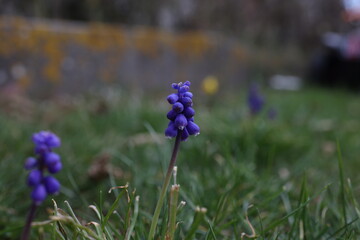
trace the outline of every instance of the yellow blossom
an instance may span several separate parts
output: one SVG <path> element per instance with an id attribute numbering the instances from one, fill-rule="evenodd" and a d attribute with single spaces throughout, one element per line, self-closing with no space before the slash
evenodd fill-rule
<path id="1" fill-rule="evenodd" d="M 216 76 L 208 75 L 202 82 L 202 89 L 206 94 L 211 95 L 215 94 L 218 90 L 219 86 L 219 82 Z"/>

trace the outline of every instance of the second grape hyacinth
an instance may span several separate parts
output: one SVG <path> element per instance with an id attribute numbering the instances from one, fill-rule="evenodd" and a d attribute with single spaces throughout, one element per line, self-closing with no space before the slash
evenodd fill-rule
<path id="1" fill-rule="evenodd" d="M 192 97 L 193 99 L 193 93 L 189 92 L 191 83 L 188 80 L 184 83 L 181 82 L 177 84 L 173 82 L 172 87 L 173 89 L 177 90 L 177 93 L 170 94 L 167 98 L 167 101 L 172 105 L 172 109 L 168 112 L 167 117 L 170 121 L 167 128 L 165 132 L 166 137 L 172 138 L 178 136 L 176 135 L 181 134 L 181 140 L 186 141 L 190 135 L 197 135 L 200 133 L 200 129 L 198 125 L 194 123 L 195 110 L 192 108 L 193 104 Z"/>
<path id="2" fill-rule="evenodd" d="M 45 176 L 45 169 L 47 169 L 50 174 L 54 174 L 58 172 L 62 169 L 62 164 L 60 158 L 60 156 L 52 151 L 53 148 L 59 147 L 61 143 L 59 138 L 54 134 L 50 132 L 46 131 L 41 131 L 32 135 L 32 139 L 35 145 L 35 152 L 38 156 L 37 158 L 31 157 L 28 158 L 25 163 L 24 169 L 31 170 L 28 176 L 27 181 L 28 185 L 32 188 L 31 198 L 36 205 L 39 205 L 48 195 L 57 193 L 60 188 L 60 184 L 57 179 L 50 175 Z"/>

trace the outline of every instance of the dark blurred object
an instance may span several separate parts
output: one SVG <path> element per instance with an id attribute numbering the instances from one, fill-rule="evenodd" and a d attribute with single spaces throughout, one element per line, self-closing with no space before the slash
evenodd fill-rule
<path id="1" fill-rule="evenodd" d="M 351 30 L 349 30 L 345 33 L 334 33 L 328 32 L 323 35 L 321 48 L 315 53 L 310 65 L 310 76 L 313 81 L 321 86 L 332 87 L 345 87 L 354 90 L 360 90 L 360 0 L 343 0 L 344 7 L 343 16 L 344 23 L 346 23 Z"/>
<path id="2" fill-rule="evenodd" d="M 328 33 L 324 35 L 321 49 L 315 54 L 310 67 L 310 75 L 312 80 L 319 85 L 329 87 L 344 87 L 355 90 L 360 90 L 360 28 L 344 35 L 333 33 Z"/>
<path id="3" fill-rule="evenodd" d="M 104 153 L 94 158 L 88 170 L 88 175 L 90 179 L 97 181 L 103 180 L 110 176 L 111 174 L 114 178 L 119 179 L 124 178 L 124 173 L 121 168 L 115 167 L 111 164 L 111 156 L 108 154 Z"/>

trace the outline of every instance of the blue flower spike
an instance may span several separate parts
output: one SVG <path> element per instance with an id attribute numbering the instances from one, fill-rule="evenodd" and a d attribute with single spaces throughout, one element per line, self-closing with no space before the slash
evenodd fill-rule
<path id="1" fill-rule="evenodd" d="M 41 131 L 32 135 L 32 140 L 35 145 L 34 150 L 38 157 L 31 157 L 27 158 L 24 167 L 27 170 L 31 170 L 28 175 L 27 182 L 28 186 L 32 188 L 31 196 L 32 200 L 35 205 L 40 205 L 46 198 L 49 195 L 58 193 L 60 189 L 60 183 L 54 177 L 50 175 L 59 172 L 62 168 L 61 158 L 58 154 L 53 152 L 53 148 L 58 148 L 61 144 L 60 138 L 53 133 L 48 131 Z M 51 174 L 46 174 L 46 170 L 50 173 Z"/>
<path id="2" fill-rule="evenodd" d="M 152 219 L 148 237 L 148 240 L 156 239 L 155 235 L 161 210 L 164 204 L 164 200 L 166 197 L 167 189 L 169 185 L 173 171 L 175 171 L 176 161 L 177 156 L 180 146 L 181 141 L 187 141 L 190 135 L 198 135 L 200 132 L 200 128 L 194 123 L 194 119 L 195 111 L 192 107 L 193 105 L 193 94 L 189 92 L 191 83 L 188 80 L 184 83 L 174 83 L 170 86 L 177 92 L 171 94 L 167 97 L 167 101 L 172 105 L 171 110 L 167 113 L 167 117 L 170 121 L 165 131 L 165 136 L 169 138 L 174 138 L 176 137 L 168 168 L 161 191 Z"/>
<path id="3" fill-rule="evenodd" d="M 191 83 L 188 80 L 184 83 L 174 83 L 171 85 L 173 89 L 177 90 L 177 93 L 172 93 L 167 97 L 167 101 L 172 105 L 172 109 L 167 113 L 167 117 L 170 121 L 169 125 L 165 131 L 165 137 L 172 138 L 177 136 L 177 134 L 181 134 L 181 141 L 186 141 L 190 135 L 196 135 L 200 134 L 200 130 L 199 126 L 195 124 L 193 118 L 195 114 L 195 110 L 192 108 L 193 104 L 193 93 L 189 92 Z"/>
<path id="4" fill-rule="evenodd" d="M 265 102 L 263 97 L 260 93 L 257 85 L 253 84 L 252 84 L 249 89 L 248 94 L 248 105 L 250 112 L 253 116 L 258 114 L 259 113 L 260 113 L 263 108 Z"/>

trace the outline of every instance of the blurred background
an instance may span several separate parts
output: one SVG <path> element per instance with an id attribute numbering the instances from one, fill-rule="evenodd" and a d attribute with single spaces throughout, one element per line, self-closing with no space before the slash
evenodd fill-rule
<path id="1" fill-rule="evenodd" d="M 164 83 L 191 80 L 197 87 L 206 76 L 215 76 L 221 83 L 221 89 L 233 89 L 255 80 L 268 85 L 271 79 L 275 88 L 298 88 L 304 82 L 314 82 L 332 86 L 349 85 L 358 87 L 360 76 L 358 68 L 360 55 L 358 23 L 360 9 L 358 0 L 292 0 L 284 2 L 279 0 L 204 1 L 184 0 L 163 1 L 97 0 L 76 1 L 70 0 L 57 0 L 51 1 L 39 0 L 23 1 L 2 0 L 0 7 L 0 88 L 15 86 L 33 96 L 40 97 L 50 97 L 60 93 L 72 94 L 96 89 L 100 86 L 119 86 L 126 89 L 149 89 L 158 90 L 164 87 Z M 356 78 L 349 76 L 339 80 L 339 76 L 356 74 Z M 340 63 L 347 61 L 345 65 L 340 67 Z"/>
<path id="2" fill-rule="evenodd" d="M 104 209 L 115 199 L 105 192 L 111 187 L 128 183 L 141 197 L 141 220 L 136 229 L 141 236 L 145 236 L 168 161 L 173 142 L 165 139 L 163 133 L 168 123 L 166 113 L 171 108 L 165 99 L 172 91 L 170 83 L 192 81 L 191 90 L 194 94 L 195 119 L 201 130 L 200 136 L 192 138 L 180 147 L 178 180 L 182 188 L 181 198 L 189 203 L 180 217 L 185 223 L 179 228 L 188 229 L 195 205 L 208 207 L 208 217 L 214 220 L 215 232 L 220 239 L 228 239 L 241 229 L 247 229 L 244 216 L 250 204 L 260 208 L 249 212 L 249 217 L 257 230 L 290 215 L 305 198 L 300 193 L 308 180 L 308 188 L 304 192 L 316 200 L 309 203 L 305 234 L 307 239 L 331 239 L 345 227 L 352 228 L 360 235 L 360 223 L 341 225 L 343 202 L 339 201 L 339 189 L 338 147 L 342 150 L 344 162 L 344 176 L 347 180 L 349 196 L 346 200 L 349 221 L 360 217 L 356 201 L 360 196 L 360 134 L 360 29 L 360 0 L 146 0 L 0 0 L 0 190 L 0 239 L 17 239 L 30 201 L 30 189 L 24 184 L 27 174 L 22 165 L 26 158 L 34 155 L 31 134 L 41 130 L 51 130 L 62 139 L 62 146 L 57 151 L 62 157 L 64 168 L 57 176 L 62 184 L 61 194 L 54 197 L 63 208 L 63 200 L 68 200 L 79 215 L 88 221 L 94 218 L 87 206 L 98 201 L 100 190 L 105 196 Z M 264 238 L 284 239 L 290 226 L 304 234 L 290 220 L 277 229 L 262 234 Z M 53 204 L 49 198 L 39 211 L 41 220 L 47 219 L 46 208 Z M 205 224 L 199 233 L 205 236 L 209 226 Z M 300 239 L 298 234 L 292 239 Z"/>

